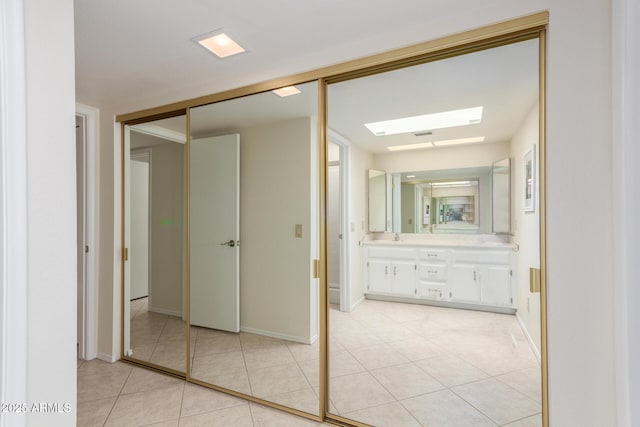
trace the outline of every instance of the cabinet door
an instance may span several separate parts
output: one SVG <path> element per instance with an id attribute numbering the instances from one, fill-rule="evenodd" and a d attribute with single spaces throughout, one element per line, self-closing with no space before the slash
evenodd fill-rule
<path id="1" fill-rule="evenodd" d="M 384 292 L 389 293 L 391 292 L 390 263 L 382 260 L 370 259 L 368 263 L 368 291 L 373 292 Z"/>
<path id="2" fill-rule="evenodd" d="M 480 289 L 478 281 L 478 271 L 475 265 L 459 264 L 452 266 L 449 271 L 448 279 L 448 283 L 450 291 L 450 295 L 453 300 L 460 300 L 476 302 L 480 302 Z"/>
<path id="3" fill-rule="evenodd" d="M 481 266 L 480 270 L 482 302 L 497 305 L 512 305 L 511 284 L 511 277 L 510 268 L 507 266 Z"/>
<path id="4" fill-rule="evenodd" d="M 391 265 L 390 275 L 392 280 L 392 292 L 395 294 L 399 294 L 409 296 L 415 296 L 416 292 L 416 266 L 414 262 L 404 261 L 394 261 Z"/>

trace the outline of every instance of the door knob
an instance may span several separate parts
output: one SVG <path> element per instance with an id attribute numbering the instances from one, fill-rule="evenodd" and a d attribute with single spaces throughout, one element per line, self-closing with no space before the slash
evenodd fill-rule
<path id="1" fill-rule="evenodd" d="M 229 240 L 228 242 L 224 242 L 219 245 L 227 245 L 231 247 L 235 247 L 236 246 L 236 242 L 233 240 Z"/>

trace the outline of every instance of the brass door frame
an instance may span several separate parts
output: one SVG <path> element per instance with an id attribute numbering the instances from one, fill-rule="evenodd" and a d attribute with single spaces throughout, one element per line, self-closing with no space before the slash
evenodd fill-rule
<path id="1" fill-rule="evenodd" d="M 121 345 L 121 356 L 123 360 L 183 378 L 190 382 L 201 385 L 258 403 L 311 419 L 341 425 L 367 427 L 365 424 L 329 413 L 328 386 L 329 359 L 328 320 L 328 278 L 326 222 L 327 189 L 327 84 L 334 83 L 416 65 L 535 38 L 539 39 L 539 177 L 541 303 L 541 350 L 542 416 L 543 426 L 549 426 L 547 334 L 547 217 L 546 194 L 547 183 L 546 166 L 546 33 L 549 20 L 548 11 L 538 13 L 439 38 L 414 45 L 310 71 L 152 108 L 116 116 L 116 122 L 121 123 L 122 156 L 121 161 L 124 166 L 124 126 L 185 114 L 187 125 L 186 159 L 187 187 L 185 228 L 186 236 L 186 261 L 189 262 L 189 186 L 190 108 L 260 93 L 286 86 L 318 81 L 319 206 L 320 236 L 319 243 L 320 335 L 319 397 L 320 415 L 318 416 L 191 378 L 189 370 L 189 274 L 187 268 L 186 283 L 186 374 L 124 356 Z M 124 167 L 121 171 L 121 247 L 124 255 Z M 124 291 L 124 257 L 122 257 L 121 281 Z M 124 323 L 124 300 L 121 301 L 121 319 Z M 124 324 L 121 323 L 121 343 L 123 339 Z"/>

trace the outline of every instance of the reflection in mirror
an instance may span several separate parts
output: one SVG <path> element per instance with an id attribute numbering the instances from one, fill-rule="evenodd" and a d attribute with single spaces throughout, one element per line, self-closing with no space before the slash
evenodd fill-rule
<path id="1" fill-rule="evenodd" d="M 125 264 L 124 309 L 125 317 L 124 354 L 134 359 L 181 372 L 185 371 L 186 356 L 185 352 L 186 316 L 183 297 L 185 278 L 184 254 L 185 172 L 185 140 L 186 119 L 184 115 L 177 117 L 125 127 L 125 141 L 127 152 L 125 159 L 125 246 L 129 248 L 128 260 Z"/>
<path id="2" fill-rule="evenodd" d="M 386 231 L 387 215 L 387 202 L 386 198 L 387 194 L 386 172 L 372 169 L 369 169 L 368 174 L 368 186 L 369 232 L 382 232 Z"/>
<path id="3" fill-rule="evenodd" d="M 190 171 L 190 312 L 192 346 L 190 375 L 193 379 L 318 415 L 319 356 L 318 281 L 312 278 L 311 260 L 318 257 L 318 201 L 317 83 L 297 85 L 301 93 L 283 98 L 268 92 L 194 108 L 190 111 L 191 137 Z"/>
<path id="4" fill-rule="evenodd" d="M 503 233 L 507 234 L 511 232 L 511 158 L 506 158 L 493 164 L 492 173 L 493 231 L 493 233 Z"/>
<path id="5" fill-rule="evenodd" d="M 538 40 L 530 40 L 328 85 L 328 127 L 348 142 L 349 191 L 347 221 L 351 244 L 349 250 L 340 252 L 339 244 L 329 242 L 329 272 L 336 257 L 349 272 L 347 281 L 341 281 L 329 311 L 329 413 L 371 425 L 415 426 L 504 425 L 523 422 L 541 426 L 540 326 L 540 296 L 529 291 L 529 268 L 540 266 L 539 218 L 537 206 L 533 212 L 516 209 L 513 234 L 495 235 L 497 221 L 508 227 L 508 211 L 523 198 L 521 185 L 503 186 L 498 194 L 491 185 L 510 180 L 503 166 L 491 167 L 497 160 L 523 157 L 538 140 L 539 122 L 538 115 Z M 367 173 L 368 169 L 386 170 L 392 193 L 392 233 L 368 233 L 364 226 L 368 208 Z M 439 114 L 455 116 L 482 105 L 482 115 L 447 127 L 430 121 L 422 127 L 398 132 L 398 120 Z M 517 184 L 526 178 L 516 161 L 511 171 Z M 371 124 L 388 128 L 369 131 Z"/>

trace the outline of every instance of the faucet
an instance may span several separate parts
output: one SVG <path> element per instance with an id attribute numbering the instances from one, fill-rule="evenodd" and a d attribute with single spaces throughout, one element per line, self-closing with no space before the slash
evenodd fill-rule
<path id="1" fill-rule="evenodd" d="M 394 241 L 398 241 L 400 240 L 399 235 L 399 233 L 395 233 L 393 241 L 394 239 Z"/>

